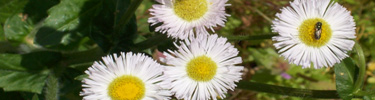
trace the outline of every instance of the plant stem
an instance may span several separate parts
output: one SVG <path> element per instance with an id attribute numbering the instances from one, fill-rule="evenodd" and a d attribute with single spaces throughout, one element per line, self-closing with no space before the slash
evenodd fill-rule
<path id="1" fill-rule="evenodd" d="M 375 91 L 360 91 L 356 93 L 355 96 L 375 96 Z"/>
<path id="2" fill-rule="evenodd" d="M 119 34 L 116 32 L 120 32 L 118 31 L 125 26 L 129 21 L 134 14 L 136 10 L 142 2 L 144 0 L 132 0 L 132 1 L 129 7 L 126 11 L 121 17 L 119 24 L 116 25 L 115 28 L 116 33 L 114 34 Z"/>
<path id="3" fill-rule="evenodd" d="M 355 48 L 359 59 L 358 60 L 357 65 L 359 68 L 359 73 L 356 81 L 354 85 L 353 92 L 355 94 L 359 92 L 360 91 L 361 91 L 363 85 L 366 72 L 365 58 L 363 52 L 362 48 L 361 47 L 359 43 L 358 45 L 358 41 L 355 45 Z"/>
<path id="4" fill-rule="evenodd" d="M 260 92 L 264 92 L 276 94 L 291 96 L 307 98 L 314 98 L 331 99 L 338 99 L 340 98 L 336 90 L 317 90 L 301 89 L 285 87 L 279 86 L 271 85 L 260 83 L 245 81 L 241 81 L 237 84 L 238 86 L 238 88 L 243 89 L 256 91 Z"/>
<path id="5" fill-rule="evenodd" d="M 92 62 L 100 59 L 101 57 L 107 55 L 99 48 L 101 47 L 97 47 L 84 51 L 68 53 L 63 53 L 63 58 L 64 58 L 62 62 L 62 65 L 68 66 L 69 65 L 80 64 L 90 62 Z"/>
<path id="6" fill-rule="evenodd" d="M 224 36 L 227 37 L 229 41 L 235 41 L 250 40 L 259 40 L 268 39 L 272 39 L 272 37 L 277 35 L 279 34 L 267 34 L 263 35 L 252 35 L 238 36 Z"/>
<path id="7" fill-rule="evenodd" d="M 17 53 L 19 49 L 19 47 L 14 46 L 10 43 L 12 42 L 4 41 L 0 41 L 0 53 L 9 53 L 7 52 Z"/>
<path id="8" fill-rule="evenodd" d="M 252 10 L 253 10 L 260 15 L 265 19 L 270 22 L 272 22 L 272 19 L 270 18 L 261 11 L 256 8 L 254 8 L 251 6 L 248 7 Z"/>
<path id="9" fill-rule="evenodd" d="M 137 51 L 141 51 L 152 47 L 160 44 L 161 43 L 168 42 L 166 41 L 170 41 L 173 39 L 169 39 L 166 34 L 158 33 L 157 34 L 151 37 L 146 40 L 139 43 L 135 44 L 136 48 L 134 48 L 131 50 Z"/>

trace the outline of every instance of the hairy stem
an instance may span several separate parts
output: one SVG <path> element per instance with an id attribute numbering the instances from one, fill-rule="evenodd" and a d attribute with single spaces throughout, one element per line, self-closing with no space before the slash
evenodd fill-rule
<path id="1" fill-rule="evenodd" d="M 357 92 L 361 91 L 363 85 L 366 72 L 366 68 L 365 59 L 362 48 L 361 48 L 360 44 L 356 43 L 355 45 L 355 49 L 357 53 L 359 59 L 358 60 L 357 65 L 359 68 L 359 72 L 356 82 L 355 82 L 353 90 L 354 94 L 359 93 Z"/>
<path id="2" fill-rule="evenodd" d="M 59 88 L 58 83 L 58 79 L 54 73 L 53 74 L 53 70 L 49 75 L 47 79 L 45 92 L 45 96 L 46 100 L 58 100 L 58 94 Z"/>

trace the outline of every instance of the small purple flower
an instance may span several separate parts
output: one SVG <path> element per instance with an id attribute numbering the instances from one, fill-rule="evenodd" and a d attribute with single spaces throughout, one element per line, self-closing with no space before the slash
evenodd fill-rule
<path id="1" fill-rule="evenodd" d="M 290 75 L 284 72 L 280 74 L 283 78 L 288 79 L 292 78 L 291 77 Z"/>

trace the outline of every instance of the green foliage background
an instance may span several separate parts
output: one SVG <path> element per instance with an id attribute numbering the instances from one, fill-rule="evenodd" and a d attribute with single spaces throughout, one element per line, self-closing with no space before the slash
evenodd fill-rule
<path id="1" fill-rule="evenodd" d="M 150 0 L 144 0 L 140 5 L 129 22 L 122 27 L 114 27 L 122 24 L 120 20 L 130 5 L 131 0 L 0 0 L 0 100 L 7 100 L 36 100 L 41 99 L 53 100 L 57 99 L 64 100 L 78 100 L 83 98 L 78 94 L 81 90 L 81 79 L 88 76 L 82 74 L 93 62 L 99 60 L 102 56 L 113 53 L 126 52 L 143 52 L 157 59 L 157 53 L 173 48 L 173 40 L 160 33 L 153 32 L 154 27 L 150 27 L 146 20 L 150 17 L 148 9 L 157 2 Z M 353 74 L 342 78 L 353 77 L 357 73 L 353 67 L 345 69 L 324 68 L 320 69 L 303 69 L 299 66 L 292 65 L 279 56 L 272 44 L 272 40 L 268 37 L 277 34 L 271 32 L 271 25 L 276 13 L 281 11 L 279 9 L 288 5 L 291 0 L 229 0 L 231 6 L 227 7 L 227 13 L 231 15 L 228 19 L 225 27 L 219 27 L 215 28 L 217 34 L 228 38 L 239 50 L 245 67 L 243 80 L 296 88 L 322 90 L 336 90 L 336 79 L 340 74 L 333 71 L 350 70 Z M 364 89 L 368 91 L 375 90 L 375 16 L 375 0 L 335 0 L 352 12 L 357 26 L 356 33 L 356 40 L 363 48 L 367 66 Z M 258 99 L 262 100 L 287 99 L 308 99 L 252 91 L 237 88 L 227 94 L 227 99 Z M 353 59 L 346 59 L 348 63 L 344 63 L 336 66 L 355 66 L 352 61 L 357 62 L 358 56 L 353 52 L 349 52 Z M 338 87 L 347 85 L 352 86 L 354 80 L 342 80 L 345 85 L 337 85 Z M 374 99 L 374 95 L 366 95 L 364 99 Z M 341 96 L 341 91 L 347 92 L 352 90 L 338 90 Z"/>

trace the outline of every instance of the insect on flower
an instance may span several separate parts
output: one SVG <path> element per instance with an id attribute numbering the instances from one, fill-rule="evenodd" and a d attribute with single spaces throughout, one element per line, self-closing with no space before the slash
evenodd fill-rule
<path id="1" fill-rule="evenodd" d="M 321 22 L 317 22 L 315 26 L 315 33 L 314 33 L 316 41 L 317 40 L 319 40 L 321 36 L 322 30 L 321 31 L 322 25 L 322 23 Z"/>

